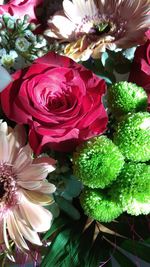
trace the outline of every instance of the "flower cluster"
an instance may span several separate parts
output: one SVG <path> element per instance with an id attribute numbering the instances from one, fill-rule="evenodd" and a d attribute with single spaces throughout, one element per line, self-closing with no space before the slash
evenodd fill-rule
<path id="1" fill-rule="evenodd" d="M 45 32 L 46 36 L 57 39 L 67 44 L 64 50 L 64 54 L 78 61 L 82 60 L 86 60 L 91 56 L 94 58 L 100 58 L 100 54 L 107 49 L 114 50 L 117 48 L 126 48 L 134 46 L 143 41 L 144 32 L 150 27 L 149 16 L 150 6 L 149 8 L 148 0 L 139 1 L 135 0 L 121 1 L 116 0 L 110 1 L 92 0 L 76 0 L 72 1 L 68 0 L 63 0 L 63 9 L 56 12 L 48 21 L 49 28 Z M 63 27 L 65 23 L 66 27 Z"/>
<path id="2" fill-rule="evenodd" d="M 106 91 L 106 85 L 104 81 L 82 66 L 77 64 L 68 58 L 62 57 L 50 52 L 45 56 L 38 59 L 30 67 L 16 73 L 12 76 L 14 81 L 1 93 L 1 101 L 4 112 L 11 119 L 18 123 L 28 124 L 30 128 L 29 137 L 29 141 L 34 151 L 38 154 L 45 146 L 60 151 L 72 151 L 77 144 L 94 136 L 102 133 L 106 130 L 107 122 L 108 121 L 106 112 L 102 102 L 102 97 Z"/>
<path id="3" fill-rule="evenodd" d="M 4 242 L 9 254 L 11 252 L 12 242 L 16 244 L 19 249 L 23 251 L 30 250 L 30 247 L 27 241 L 37 245 L 43 245 L 37 233 L 43 232 L 49 229 L 52 221 L 52 214 L 47 210 L 42 207 L 43 206 L 48 205 L 54 201 L 51 195 L 55 190 L 55 186 L 47 182 L 46 178 L 49 172 L 54 171 L 55 167 L 55 160 L 51 158 L 45 157 L 34 158 L 32 150 L 28 144 L 25 144 L 25 133 L 22 126 L 17 126 L 13 129 L 8 127 L 7 123 L 1 121 L 0 124 L 0 194 L 0 243 Z"/>
<path id="4" fill-rule="evenodd" d="M 139 46 L 136 50 L 134 60 L 132 65 L 130 74 L 129 79 L 132 82 L 134 82 L 139 85 L 143 87 L 146 91 L 148 95 L 148 103 L 150 106 L 150 32 L 149 30 L 146 34 L 147 39 L 148 38 L 147 42 L 143 45 Z M 148 108 L 150 109 L 149 105 Z"/>
<path id="5" fill-rule="evenodd" d="M 7 69 L 18 69 L 22 68 L 27 65 L 31 64 L 31 62 L 40 56 L 45 55 L 48 50 L 48 46 L 46 41 L 43 36 L 39 34 L 37 35 L 36 35 L 32 32 L 36 29 L 36 25 L 33 23 L 29 23 L 29 16 L 25 15 L 23 19 L 17 19 L 14 17 L 6 13 L 1 17 L 0 22 L 0 64 L 4 66 Z"/>
<path id="6" fill-rule="evenodd" d="M 0 258 L 3 267 L 7 261 L 18 261 L 18 255 L 22 255 L 22 259 L 19 263 L 26 263 L 23 259 L 33 260 L 37 264 L 37 258 L 42 266 L 55 266 L 56 261 L 61 265 L 60 257 L 54 261 L 55 255 L 60 256 L 66 266 L 70 266 L 71 258 L 76 261 L 75 266 L 87 266 L 86 262 L 80 261 L 81 250 L 77 240 L 92 242 L 90 246 L 90 251 L 86 251 L 86 259 L 91 254 L 99 240 L 100 235 L 96 238 L 98 226 L 100 231 L 117 235 L 115 230 L 109 230 L 109 225 L 114 225 L 115 218 L 120 223 L 122 217 L 130 220 L 134 216 L 143 215 L 142 218 L 150 213 L 150 56 L 150 0 L 64 0 L 54 1 L 32 0 L 12 0 L 0 6 L 0 72 L 1 76 L 0 91 Z M 75 248 L 67 239 L 72 235 L 69 227 L 74 225 L 73 220 L 79 220 L 79 231 L 83 233 L 83 237 L 76 236 Z M 90 229 L 90 236 L 86 238 L 88 222 L 92 222 Z M 114 244 L 104 236 L 102 241 Z M 64 251 L 58 252 L 63 243 Z M 86 216 L 88 216 L 87 226 L 84 223 Z M 107 228 L 102 224 L 109 223 Z M 70 258 L 66 255 L 69 249 Z M 93 267 L 93 263 L 87 263 Z"/>
<path id="7" fill-rule="evenodd" d="M 112 135 L 113 143 L 108 137 L 104 136 L 93 138 L 82 146 L 77 148 L 73 158 L 74 173 L 83 183 L 86 186 L 81 195 L 81 204 L 86 214 L 97 220 L 104 222 L 109 222 L 119 216 L 124 210 L 133 215 L 146 214 L 150 213 L 150 205 L 149 198 L 150 194 L 149 179 L 149 165 L 144 164 L 150 160 L 150 114 L 147 112 L 136 112 L 135 105 L 135 101 L 132 101 L 132 92 L 134 92 L 135 86 L 131 83 L 124 82 L 113 85 L 110 89 L 111 93 L 115 90 L 119 92 L 114 94 L 115 98 L 115 104 L 114 115 L 119 114 L 119 110 L 125 110 L 121 104 L 120 106 L 120 88 L 123 95 L 128 100 L 124 102 L 124 108 L 127 102 L 132 103 L 128 108 L 126 116 L 119 117 L 119 122 L 114 123 L 114 132 Z M 142 88 L 137 87 L 137 92 L 139 92 L 136 103 L 142 103 L 144 97 L 144 103 L 147 99 Z M 139 109 L 143 110 L 143 105 L 137 105 Z M 145 182 L 145 190 L 143 191 L 143 185 Z M 129 164 L 128 161 L 132 161 Z"/>

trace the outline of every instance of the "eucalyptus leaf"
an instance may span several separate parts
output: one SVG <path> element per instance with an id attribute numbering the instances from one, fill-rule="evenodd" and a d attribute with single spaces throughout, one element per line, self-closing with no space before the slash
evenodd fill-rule
<path id="1" fill-rule="evenodd" d="M 133 60 L 136 48 L 137 47 L 131 47 L 133 48 L 129 48 L 123 51 L 122 53 L 125 58 L 129 60 Z"/>
<path id="2" fill-rule="evenodd" d="M 105 67 L 106 62 L 109 57 L 109 56 L 107 52 L 103 52 L 101 56 L 101 61 L 104 67 Z"/>
<path id="3" fill-rule="evenodd" d="M 65 198 L 68 199 L 76 198 L 75 197 L 79 196 L 79 194 L 80 194 L 83 187 L 82 183 L 76 179 L 72 174 L 69 178 L 69 179 L 64 180 L 66 181 L 66 187 L 64 193 L 63 191 L 61 195 Z"/>
<path id="4" fill-rule="evenodd" d="M 72 203 L 68 201 L 62 197 L 58 196 L 55 196 L 55 199 L 61 210 L 62 210 L 66 213 L 72 218 L 75 220 L 78 220 L 80 218 L 80 214 L 76 208 L 71 204 Z"/>

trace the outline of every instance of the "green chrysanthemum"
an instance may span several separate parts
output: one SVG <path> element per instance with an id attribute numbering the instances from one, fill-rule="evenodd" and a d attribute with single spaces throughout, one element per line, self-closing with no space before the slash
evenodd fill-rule
<path id="1" fill-rule="evenodd" d="M 83 184 L 88 186 L 92 188 L 104 188 L 108 185 L 114 180 L 116 179 L 124 163 L 124 158 L 118 149 L 118 147 L 114 145 L 112 141 L 105 136 L 101 136 L 93 138 L 92 139 L 85 143 L 80 147 L 76 150 L 78 151 L 74 153 L 73 158 L 73 165 L 74 175 L 83 182 Z"/>
<path id="2" fill-rule="evenodd" d="M 129 213 L 129 214 L 134 215 L 146 214 L 150 213 L 150 165 L 146 165 L 145 163 L 126 163 L 116 182 L 112 185 L 110 192 L 111 197 L 115 200 L 118 199 L 122 205 L 123 209 Z"/>
<path id="3" fill-rule="evenodd" d="M 144 162 L 150 160 L 150 114 L 146 112 L 140 112 L 128 116 L 120 123 L 119 123 L 115 133 L 114 136 L 114 142 L 119 148 L 122 153 L 125 157 L 126 159 L 131 160 L 137 162 Z"/>
<path id="4" fill-rule="evenodd" d="M 107 94 L 108 100 L 108 105 L 112 112 L 113 114 L 117 116 L 126 114 L 130 112 L 135 112 L 142 111 L 146 110 L 147 104 L 147 95 L 145 91 L 142 87 L 140 87 L 135 84 L 124 81 L 122 81 L 117 83 L 116 83 L 110 87 Z"/>
<path id="5" fill-rule="evenodd" d="M 100 190 L 98 189 L 94 189 L 86 188 L 82 193 L 80 199 L 81 204 L 84 210 L 85 214 L 94 219 L 103 222 L 110 222 L 118 217 L 123 211 L 123 210 L 120 204 L 110 198 Z"/>

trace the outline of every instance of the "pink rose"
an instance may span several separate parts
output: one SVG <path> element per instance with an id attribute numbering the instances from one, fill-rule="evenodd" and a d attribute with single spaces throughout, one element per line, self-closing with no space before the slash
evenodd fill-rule
<path id="1" fill-rule="evenodd" d="M 102 103 L 102 97 L 105 93 L 106 87 L 105 81 L 99 78 L 90 71 L 86 69 L 81 65 L 74 62 L 70 59 L 50 52 L 45 56 L 36 60 L 31 66 L 23 70 L 17 71 L 13 76 L 14 81 L 2 92 L 1 97 L 2 108 L 9 119 L 21 124 L 29 124 L 29 141 L 35 153 L 40 153 L 43 148 L 48 147 L 61 151 L 71 151 L 76 145 L 85 140 L 102 133 L 106 130 L 107 120 L 108 122 L 107 114 Z"/>
<path id="2" fill-rule="evenodd" d="M 147 38 L 148 38 L 147 42 L 143 45 L 139 46 L 136 50 L 134 60 L 132 65 L 130 74 L 129 79 L 130 82 L 133 82 L 140 86 L 142 86 L 146 91 L 148 95 L 148 105 L 149 105 L 148 109 L 150 109 L 150 29 L 146 34 Z"/>
<path id="3" fill-rule="evenodd" d="M 30 20 L 31 20 L 36 23 L 37 21 L 36 13 L 36 9 L 41 5 L 43 4 L 43 0 L 10 0 L 7 4 L 3 5 L 0 5 L 0 14 L 9 13 L 12 17 L 13 15 L 17 18 L 23 18 L 24 15 L 28 14 L 30 16 Z"/>

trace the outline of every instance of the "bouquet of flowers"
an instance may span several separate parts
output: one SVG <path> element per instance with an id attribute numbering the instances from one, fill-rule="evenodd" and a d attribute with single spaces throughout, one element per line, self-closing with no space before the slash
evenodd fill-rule
<path id="1" fill-rule="evenodd" d="M 125 267 L 146 266 L 150 263 L 149 254 L 150 241 L 149 236 L 150 190 L 150 32 L 150 0 L 61 0 L 57 1 L 49 0 L 11 0 L 6 2 L 1 1 L 0 10 L 0 116 L 0 266 L 28 266 L 57 267 L 85 267 L 118 266 Z"/>

